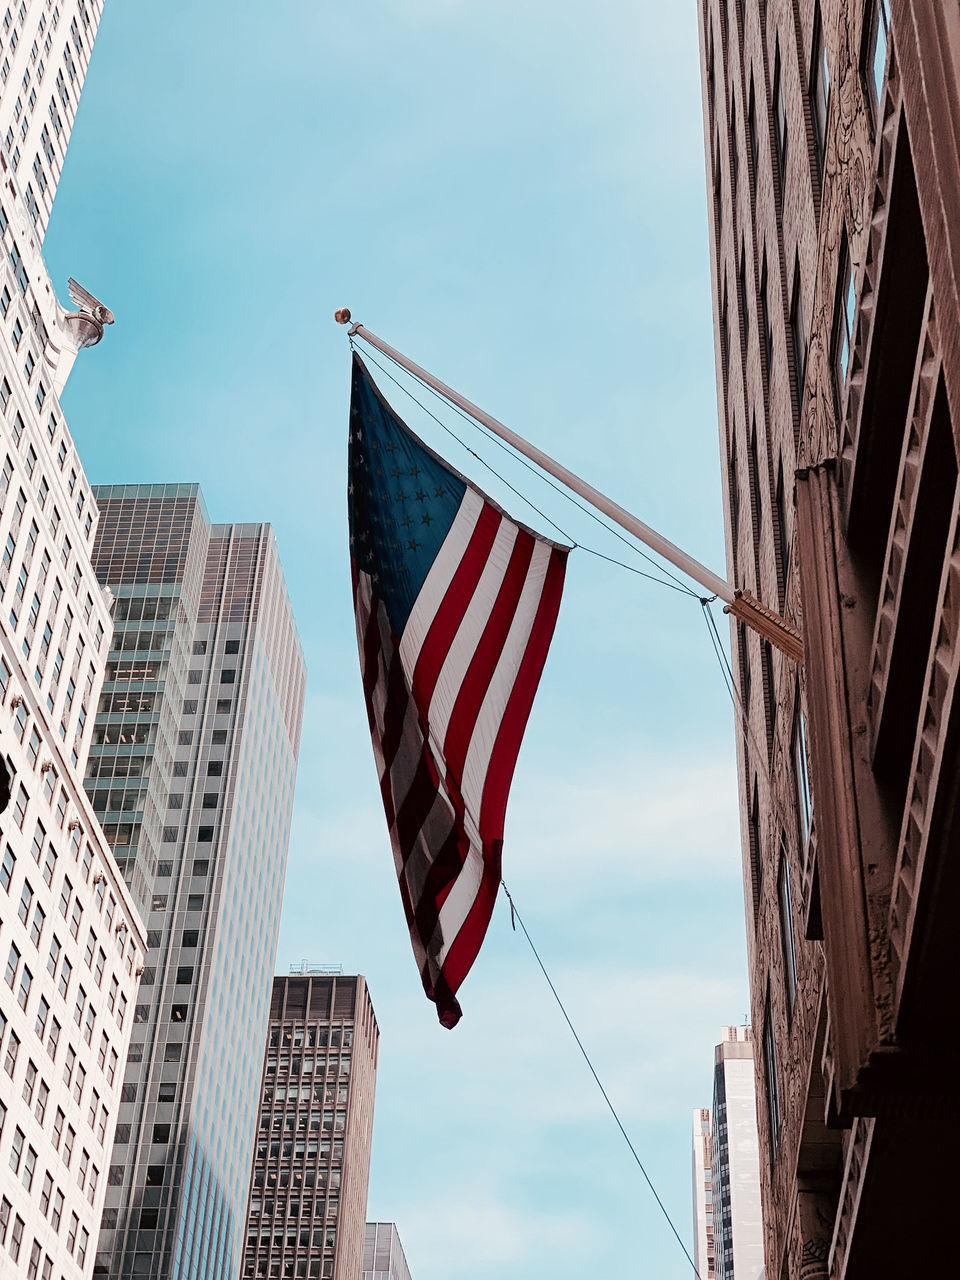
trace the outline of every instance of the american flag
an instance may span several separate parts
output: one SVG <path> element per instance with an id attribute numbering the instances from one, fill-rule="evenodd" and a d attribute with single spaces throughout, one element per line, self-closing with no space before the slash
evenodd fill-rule
<path id="1" fill-rule="evenodd" d="M 507 797 L 522 737 L 556 623 L 568 551 L 520 526 L 433 454 L 398 418 L 377 390 L 360 358 L 354 354 L 349 441 L 349 514 L 352 571 L 362 678 L 381 789 L 407 923 L 425 992 L 436 1004 L 442 1025 L 453 1028 L 462 1014 L 455 996 L 477 955 L 490 920 L 501 877 L 501 850 Z"/>

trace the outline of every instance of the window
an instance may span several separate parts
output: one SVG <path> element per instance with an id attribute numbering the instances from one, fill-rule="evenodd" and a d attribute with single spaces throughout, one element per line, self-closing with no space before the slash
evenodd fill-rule
<path id="1" fill-rule="evenodd" d="M 765 1076 L 771 1143 L 771 1163 L 775 1155 L 778 1143 L 781 1124 L 781 1108 L 779 1088 L 776 1045 L 768 991 L 764 1016 L 764 1030 L 763 1035 Z"/>
<path id="2" fill-rule="evenodd" d="M 787 527 L 787 507 L 785 493 L 783 461 L 781 456 L 778 465 L 777 480 L 774 503 L 776 526 L 778 565 L 782 586 L 785 591 L 789 568 L 790 550 Z"/>
<path id="3" fill-rule="evenodd" d="M 21 955 L 15 944 L 12 944 L 9 952 L 5 975 L 5 980 L 8 986 L 12 989 L 14 988 Z"/>
<path id="4" fill-rule="evenodd" d="M 879 119 L 886 69 L 890 30 L 890 11 L 889 0 L 872 0 L 870 7 L 871 11 L 865 25 L 866 36 L 864 46 L 863 69 L 871 87 L 876 124 L 879 128 Z"/>
<path id="5" fill-rule="evenodd" d="M 765 383 L 769 383 L 770 372 L 772 361 L 773 335 L 770 320 L 769 300 L 768 296 L 769 286 L 766 250 L 764 250 L 761 272 L 759 299 L 761 339 L 763 358 L 763 374 Z"/>
<path id="6" fill-rule="evenodd" d="M 785 847 L 781 836 L 780 863 L 778 873 L 778 899 L 781 937 L 784 965 L 784 976 L 788 1015 L 792 1015 L 796 995 L 797 983 L 796 956 L 791 886 L 790 869 Z"/>
<path id="7" fill-rule="evenodd" d="M 232 654 L 239 654 L 240 641 L 235 639 L 233 640 L 227 640 L 225 646 L 225 653 L 229 655 Z"/>
<path id="8" fill-rule="evenodd" d="M 793 760 L 795 784 L 798 804 L 801 843 L 804 850 L 808 846 L 812 825 L 813 805 L 809 779 L 808 756 L 806 737 L 805 719 L 799 705 L 799 690 L 793 730 Z"/>
<path id="9" fill-rule="evenodd" d="M 815 6 L 811 67 L 810 99 L 814 128 L 816 158 L 819 175 L 822 182 L 824 169 L 830 89 L 829 67 L 824 39 L 822 17 L 819 3 Z"/>
<path id="10" fill-rule="evenodd" d="M 2 863 L 0 866 L 0 885 L 8 894 L 16 861 L 15 855 L 9 845 L 7 845 L 4 852 Z"/>
<path id="11" fill-rule="evenodd" d="M 780 183 L 780 198 L 782 202 L 786 184 L 786 170 L 788 139 L 787 119 L 779 41 L 778 37 L 775 48 L 773 87 L 774 137 L 777 171 Z"/>
<path id="12" fill-rule="evenodd" d="M 847 381 L 853 344 L 856 303 L 855 286 L 847 236 L 844 232 L 841 249 L 833 331 L 833 361 L 838 390 L 842 391 Z"/>
<path id="13" fill-rule="evenodd" d="M 806 354 L 807 341 L 803 306 L 799 258 L 798 254 L 795 258 L 789 322 L 790 325 L 795 384 L 794 389 L 797 412 L 800 412 L 805 376 Z"/>

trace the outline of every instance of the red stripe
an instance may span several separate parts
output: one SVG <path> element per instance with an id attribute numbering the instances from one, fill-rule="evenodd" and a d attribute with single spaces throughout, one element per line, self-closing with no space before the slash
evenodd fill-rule
<path id="1" fill-rule="evenodd" d="M 412 685 L 414 698 L 423 718 L 430 704 L 440 671 L 475 591 L 503 517 L 486 502 L 480 513 L 466 549 L 426 635 L 416 660 Z"/>
<path id="2" fill-rule="evenodd" d="M 527 646 L 497 734 L 486 775 L 479 819 L 484 841 L 502 838 L 507 799 L 523 735 L 546 658 L 558 614 L 565 573 L 566 553 L 555 549 L 551 553 L 541 597 Z"/>
<path id="3" fill-rule="evenodd" d="M 444 753 L 448 770 L 462 786 L 463 769 L 471 738 L 476 728 L 481 706 L 500 658 L 523 591 L 536 541 L 529 533 L 519 529 L 506 571 L 491 612 L 470 662 L 454 704 L 444 742 Z"/>
<path id="4" fill-rule="evenodd" d="M 445 981 L 451 993 L 456 993 L 475 960 L 484 939 L 494 907 L 501 877 L 502 840 L 493 840 L 491 847 L 484 850 L 484 869 L 475 899 L 455 939 L 449 948 L 442 970 Z"/>

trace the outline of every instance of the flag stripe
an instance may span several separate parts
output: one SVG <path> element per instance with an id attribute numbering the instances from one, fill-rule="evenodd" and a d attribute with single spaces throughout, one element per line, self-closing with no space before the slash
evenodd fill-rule
<path id="1" fill-rule="evenodd" d="M 566 555 L 553 548 L 543 590 L 528 644 L 523 654 L 517 678 L 506 705 L 487 772 L 480 812 L 480 828 L 502 833 L 507 797 L 522 738 L 553 634 L 564 582 Z"/>
<path id="2" fill-rule="evenodd" d="M 509 564 L 511 552 L 519 530 L 512 522 L 501 520 L 481 573 L 470 598 L 466 603 L 456 635 L 451 640 L 431 697 L 426 704 L 422 703 L 415 688 L 415 696 L 421 706 L 426 705 L 430 738 L 438 755 L 444 755 L 444 744 L 454 705 L 481 636 L 495 605 L 498 593 Z M 432 642 L 432 635 L 427 638 L 424 647 Z"/>
<path id="3" fill-rule="evenodd" d="M 421 708 L 429 707 L 445 661 L 485 569 L 501 523 L 501 516 L 487 504 L 480 511 L 467 547 L 428 628 L 415 663 L 412 685 L 413 697 Z"/>
<path id="4" fill-rule="evenodd" d="M 478 492 L 468 487 L 450 529 L 415 601 L 404 629 L 399 651 L 408 679 L 412 684 L 415 666 L 428 632 L 443 601 L 474 535 L 479 517 L 487 504 Z"/>
<path id="5" fill-rule="evenodd" d="M 536 615 L 537 603 L 542 593 L 552 554 L 552 547 L 541 541 L 537 541 L 503 650 L 480 709 L 463 769 L 462 791 L 465 807 L 479 818 L 484 787 L 497 732 L 502 720 L 508 700 L 517 678 L 521 656 L 525 652 Z M 489 832 L 494 837 L 502 837 L 502 828 Z"/>
<path id="6" fill-rule="evenodd" d="M 449 773 L 461 778 L 471 738 L 477 725 L 479 712 L 500 659 L 521 597 L 534 546 L 534 539 L 524 531 L 518 529 L 507 567 L 500 584 L 494 603 L 460 684 L 444 738 L 444 755 Z"/>

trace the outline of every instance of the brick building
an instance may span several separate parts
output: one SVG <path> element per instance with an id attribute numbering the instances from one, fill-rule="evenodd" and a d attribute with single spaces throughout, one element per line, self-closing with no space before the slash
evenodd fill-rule
<path id="1" fill-rule="evenodd" d="M 738 625 L 733 631 L 739 716 L 737 744 L 760 1133 L 767 1275 L 785 1280 L 915 1274 L 951 1255 L 942 1119 L 957 1090 L 945 1051 L 956 1032 L 957 929 L 960 747 L 960 539 L 957 446 L 960 394 L 960 4 L 925 0 L 700 0 L 699 13 L 722 462 L 729 576 L 803 629 L 806 659 L 800 668 Z"/>

